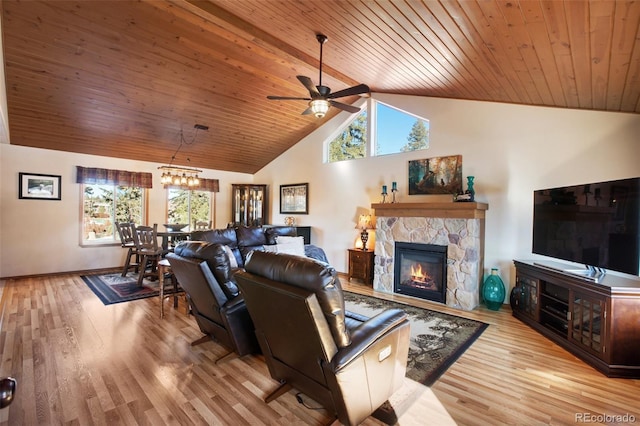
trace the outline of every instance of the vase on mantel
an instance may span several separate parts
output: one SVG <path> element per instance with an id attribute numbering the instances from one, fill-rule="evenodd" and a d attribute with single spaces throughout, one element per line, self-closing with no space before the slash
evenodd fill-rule
<path id="1" fill-rule="evenodd" d="M 467 189 L 464 193 L 469 195 L 469 197 L 468 201 L 473 202 L 475 198 L 474 181 L 474 176 L 467 176 Z"/>

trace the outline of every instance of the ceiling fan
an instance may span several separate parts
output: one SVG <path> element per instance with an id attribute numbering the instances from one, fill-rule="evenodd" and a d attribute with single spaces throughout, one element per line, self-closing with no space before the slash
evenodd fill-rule
<path id="1" fill-rule="evenodd" d="M 298 75 L 297 78 L 305 87 L 309 92 L 309 97 L 298 97 L 266 96 L 271 100 L 302 100 L 309 101 L 309 107 L 301 113 L 304 115 L 313 114 L 318 118 L 323 118 L 331 105 L 342 110 L 353 113 L 359 112 L 360 108 L 333 100 L 342 97 L 368 93 L 370 90 L 368 86 L 364 84 L 360 84 L 349 88 L 332 93 L 329 87 L 322 85 L 322 46 L 329 38 L 322 34 L 317 34 L 316 38 L 320 44 L 320 55 L 319 84 L 315 87 L 309 77 Z"/>

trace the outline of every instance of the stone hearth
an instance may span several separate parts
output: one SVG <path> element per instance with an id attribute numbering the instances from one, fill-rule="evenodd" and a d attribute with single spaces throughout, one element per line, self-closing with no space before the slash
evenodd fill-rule
<path id="1" fill-rule="evenodd" d="M 376 218 L 376 234 L 374 276 L 373 285 L 374 290 L 390 293 L 394 292 L 394 253 L 395 241 L 442 245 L 448 246 L 446 305 L 466 310 L 473 310 L 479 305 L 481 284 L 483 277 L 485 212 L 488 208 L 488 204 L 471 202 L 448 203 L 396 203 L 372 204 Z"/>

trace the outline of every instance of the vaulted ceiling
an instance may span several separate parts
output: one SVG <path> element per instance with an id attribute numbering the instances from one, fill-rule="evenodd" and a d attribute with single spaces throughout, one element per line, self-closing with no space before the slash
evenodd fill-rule
<path id="1" fill-rule="evenodd" d="M 323 50 L 323 83 L 335 92 L 363 82 L 377 92 L 607 111 L 640 113 L 640 1 L 534 0 L 440 0 L 258 0 L 26 1 L 2 0 L 2 24 L 10 138 L 11 144 L 156 162 L 167 163 L 175 153 L 175 164 L 253 174 L 338 112 L 334 107 L 324 119 L 300 113 L 308 107 L 305 101 L 272 101 L 266 95 L 305 97 L 309 94 L 295 77 L 303 74 L 318 84 L 319 50 L 316 33 L 329 36 Z M 195 132 L 194 124 L 207 125 L 210 130 Z M 358 97 L 340 98 L 340 102 L 353 103 Z M 176 154 L 182 130 L 185 143 Z"/>

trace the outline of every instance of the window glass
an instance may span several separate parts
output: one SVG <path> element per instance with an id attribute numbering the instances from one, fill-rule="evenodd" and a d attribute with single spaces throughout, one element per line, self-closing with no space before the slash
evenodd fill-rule
<path id="1" fill-rule="evenodd" d="M 426 149 L 429 147 L 429 121 L 376 101 L 375 146 L 375 155 L 382 155 Z"/>
<path id="2" fill-rule="evenodd" d="M 363 158 L 366 156 L 367 140 L 367 112 L 364 108 L 340 133 L 340 134 L 329 143 L 328 148 L 328 162 L 334 162 L 359 158 Z"/>
<path id="3" fill-rule="evenodd" d="M 210 221 L 211 213 L 211 192 L 207 191 L 202 191 L 174 188 L 168 188 L 168 223 L 181 223 L 193 225 L 196 222 L 206 222 Z"/>
<path id="4" fill-rule="evenodd" d="M 109 243 L 120 242 L 115 226 L 115 222 L 132 221 L 138 224 L 142 223 L 145 190 L 141 188 L 125 187 L 110 185 L 86 184 L 83 187 L 83 218 L 82 239 L 83 243 Z"/>

